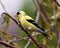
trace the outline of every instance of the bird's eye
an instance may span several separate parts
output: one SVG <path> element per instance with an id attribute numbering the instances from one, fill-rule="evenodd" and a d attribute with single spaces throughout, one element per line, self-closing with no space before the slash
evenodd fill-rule
<path id="1" fill-rule="evenodd" d="M 17 15 L 21 13 L 17 12 Z"/>

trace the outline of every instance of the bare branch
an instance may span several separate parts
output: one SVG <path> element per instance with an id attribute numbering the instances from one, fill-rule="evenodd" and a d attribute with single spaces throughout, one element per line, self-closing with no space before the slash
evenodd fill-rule
<path id="1" fill-rule="evenodd" d="M 44 17 L 43 17 L 48 25 L 49 25 L 50 21 L 48 17 L 48 16 L 44 10 L 44 8 L 42 6 L 40 1 L 38 0 L 37 1 L 37 2 L 40 8 L 40 13 L 41 11 L 44 15 Z"/>
<path id="2" fill-rule="evenodd" d="M 6 13 L 7 11 L 1 0 L 0 1 L 0 3 L 3 8 L 3 9 Z"/>
<path id="3" fill-rule="evenodd" d="M 0 41 L 0 44 L 4 45 L 4 46 L 12 48 L 16 48 L 16 47 L 12 45 L 7 43 L 7 42 Z"/>
<path id="4" fill-rule="evenodd" d="M 60 5 L 57 0 L 54 0 L 54 1 L 60 8 Z"/>
<path id="5" fill-rule="evenodd" d="M 38 9 L 35 21 L 37 23 L 39 18 L 40 12 Z"/>
<path id="6" fill-rule="evenodd" d="M 29 39 L 29 40 L 25 46 L 24 48 L 28 48 L 29 45 L 31 41 L 31 39 Z M 33 31 L 32 36 L 34 36 L 34 32 Z"/>
<path id="7" fill-rule="evenodd" d="M 49 21 L 48 16 L 45 12 L 40 3 L 42 2 L 39 3 L 39 0 L 32 0 L 36 8 L 36 9 L 40 11 L 40 15 L 45 15 L 40 17 L 44 19 L 43 20 L 47 23 L 48 26 L 50 22 L 50 19 Z"/>
<path id="8" fill-rule="evenodd" d="M 20 39 L 27 40 L 17 35 L 9 33 L 10 32 L 5 32 L 0 30 L 1 33 L 7 34 Z"/>
<path id="9" fill-rule="evenodd" d="M 53 30 L 57 37 L 57 45 L 58 47 L 59 35 L 58 28 L 57 27 L 57 23 L 56 12 L 56 8 L 57 8 L 56 4 L 56 0 L 52 0 L 53 5 L 54 17 L 54 21 L 55 25 L 52 30 L 52 32 Z"/>

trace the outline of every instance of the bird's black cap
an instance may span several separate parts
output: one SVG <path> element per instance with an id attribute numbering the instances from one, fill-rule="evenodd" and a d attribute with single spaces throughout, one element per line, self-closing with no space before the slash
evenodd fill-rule
<path id="1" fill-rule="evenodd" d="M 17 12 L 17 15 L 21 13 Z"/>

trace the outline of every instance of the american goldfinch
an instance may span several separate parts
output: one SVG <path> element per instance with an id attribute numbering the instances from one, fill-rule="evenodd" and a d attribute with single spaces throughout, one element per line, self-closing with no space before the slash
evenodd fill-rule
<path id="1" fill-rule="evenodd" d="M 45 33 L 45 30 L 40 27 L 39 26 L 34 20 L 23 11 L 19 11 L 21 12 L 17 12 L 17 16 L 18 20 L 25 29 L 32 32 L 37 32 L 41 33 L 47 38 L 49 38 L 49 35 Z"/>

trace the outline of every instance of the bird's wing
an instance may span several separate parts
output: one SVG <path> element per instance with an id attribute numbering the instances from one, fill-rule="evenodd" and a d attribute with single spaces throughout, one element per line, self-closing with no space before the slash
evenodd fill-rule
<path id="1" fill-rule="evenodd" d="M 47 34 L 46 34 L 44 29 L 40 27 L 39 26 L 34 20 L 26 20 L 31 23 L 41 30 L 42 32 L 41 33 L 47 38 L 51 37 Z"/>
<path id="2" fill-rule="evenodd" d="M 40 27 L 39 26 L 34 20 L 28 19 L 26 20 L 31 23 L 37 27 L 38 28 L 44 31 L 46 31 Z"/>

